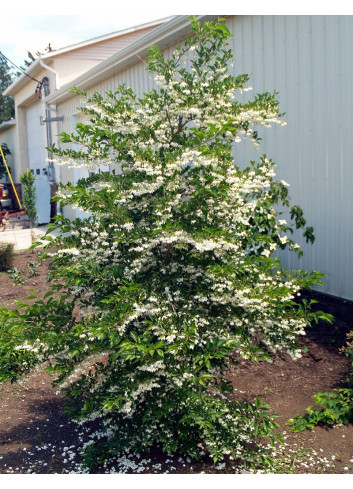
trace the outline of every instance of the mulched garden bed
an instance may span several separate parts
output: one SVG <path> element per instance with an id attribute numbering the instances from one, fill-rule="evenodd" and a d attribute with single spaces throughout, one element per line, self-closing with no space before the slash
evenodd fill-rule
<path id="1" fill-rule="evenodd" d="M 293 434 L 285 422 L 299 413 L 304 414 L 306 406 L 314 404 L 312 396 L 318 392 L 328 391 L 341 386 L 350 366 L 349 360 L 339 351 L 346 341 L 346 333 L 353 330 L 353 303 L 314 292 L 310 295 L 320 302 L 318 308 L 335 315 L 334 325 L 322 324 L 311 327 L 301 341 L 309 350 L 298 360 L 294 361 L 286 355 L 277 355 L 272 363 L 264 362 L 255 363 L 243 362 L 231 377 L 235 392 L 234 397 L 239 400 L 253 401 L 257 395 L 270 406 L 270 411 L 281 416 L 278 420 L 284 436 L 284 445 L 275 446 L 276 465 L 273 473 L 302 473 L 353 474 L 353 424 L 331 428 L 319 427 L 314 430 Z M 27 473 L 52 474 L 87 473 L 80 465 L 81 460 L 79 450 L 83 443 L 90 441 L 91 427 L 78 425 L 68 419 L 63 412 L 64 399 L 51 385 L 50 377 L 43 373 L 27 378 L 22 384 L 7 384 L 0 386 L 0 474 L 23 474 Z M 93 473 L 145 473 L 194 474 L 204 473 L 225 474 L 246 473 L 250 471 L 235 462 L 219 463 L 215 465 L 208 458 L 194 465 L 185 457 L 163 455 L 157 449 L 140 456 L 126 454 L 111 461 L 109 465 L 97 469 Z M 0 273 L 0 303 L 9 305 L 16 299 L 23 299 L 34 290 L 44 293 L 49 289 L 45 265 L 35 271 L 28 264 L 36 261 L 36 252 L 27 251 L 16 254 L 15 264 L 26 282 L 16 286 L 7 273 Z"/>

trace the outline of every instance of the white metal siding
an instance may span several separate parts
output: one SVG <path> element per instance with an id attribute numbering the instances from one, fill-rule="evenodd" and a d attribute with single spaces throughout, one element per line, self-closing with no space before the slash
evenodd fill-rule
<path id="1" fill-rule="evenodd" d="M 234 74 L 245 73 L 252 74 L 250 84 L 254 89 L 250 94 L 276 90 L 280 92 L 279 96 L 281 111 L 286 113 L 287 126 L 261 130 L 262 143 L 259 150 L 255 151 L 247 144 L 236 145 L 234 153 L 236 162 L 242 166 L 264 153 L 278 164 L 277 175 L 291 184 L 292 203 L 302 205 L 308 225 L 314 225 L 316 240 L 314 246 L 306 245 L 299 233 L 295 237 L 304 250 L 304 257 L 299 260 L 292 254 L 284 253 L 283 258 L 286 267 L 321 271 L 327 275 L 322 291 L 353 300 L 353 267 L 351 253 L 353 238 L 353 164 L 352 122 L 353 52 L 351 48 L 353 41 L 353 16 L 233 16 L 226 22 L 234 36 L 231 43 L 235 56 Z M 154 81 L 147 76 L 142 61 L 91 89 L 102 92 L 112 89 L 124 82 L 131 86 L 139 96 L 151 89 Z M 66 120 L 76 110 L 78 99 L 71 99 L 60 106 L 60 114 L 64 113 Z"/>
<path id="2" fill-rule="evenodd" d="M 308 246 L 298 233 L 297 239 L 305 254 L 299 261 L 294 255 L 286 253 L 282 257 L 287 267 L 321 271 L 327 275 L 322 291 L 353 300 L 353 265 L 351 255 L 353 236 L 353 171 L 352 164 L 353 146 L 351 134 L 352 128 L 352 86 L 353 54 L 351 48 L 353 40 L 353 16 L 248 16 L 232 18 L 228 24 L 234 36 L 232 46 L 236 54 L 236 73 L 254 73 L 250 83 L 256 92 L 278 90 L 281 110 L 286 112 L 287 127 L 277 127 L 262 131 L 263 141 L 258 153 L 264 152 L 278 164 L 277 175 L 291 184 L 292 202 L 301 205 L 309 225 L 313 225 L 316 238 L 314 245 Z M 239 147 L 239 155 L 245 162 L 254 157 L 255 151 Z"/>

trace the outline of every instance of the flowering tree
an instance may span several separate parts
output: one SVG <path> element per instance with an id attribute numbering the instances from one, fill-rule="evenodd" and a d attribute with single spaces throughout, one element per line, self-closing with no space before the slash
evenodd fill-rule
<path id="1" fill-rule="evenodd" d="M 88 219 L 64 220 L 58 225 L 65 234 L 48 245 L 46 252 L 51 256 L 50 277 L 53 282 L 52 292 L 15 312 L 7 313 L 4 329 L 15 331 L 10 340 L 12 351 L 11 369 L 2 370 L 2 377 L 16 379 L 36 365 L 46 365 L 56 378 L 55 383 L 68 394 L 71 400 L 68 410 L 79 422 L 101 419 L 101 430 L 96 433 L 96 443 L 85 447 L 87 464 L 100 463 L 111 454 L 123 450 L 141 451 L 155 444 L 168 453 L 177 451 L 196 458 L 206 451 L 216 460 L 229 456 L 248 460 L 259 454 L 259 443 L 263 437 L 273 434 L 276 424 L 259 401 L 252 404 L 235 401 L 227 374 L 240 360 L 269 359 L 275 352 L 286 352 L 294 358 L 300 357 L 298 336 L 305 334 L 304 327 L 325 314 L 310 312 L 310 304 L 299 300 L 300 290 L 319 282 L 320 273 L 284 270 L 274 251 L 286 247 L 300 253 L 298 246 L 286 235 L 293 229 L 275 207 L 288 207 L 288 220 L 292 219 L 296 228 L 306 225 L 299 206 L 289 207 L 287 183 L 275 180 L 274 163 L 264 156 L 243 170 L 238 167 L 232 155 L 232 145 L 248 137 L 257 145 L 259 138 L 255 128 L 282 122 L 275 94 L 263 93 L 243 105 L 235 99 L 236 91 L 247 90 L 248 75 L 232 76 L 227 69 L 233 55 L 227 48 L 229 32 L 222 22 L 201 24 L 191 19 L 191 36 L 166 60 L 158 47 L 151 47 L 148 67 L 160 87 L 138 99 L 130 88 L 123 86 L 103 97 L 96 92 L 82 109 L 89 119 L 87 123 L 78 124 L 76 134 L 61 134 L 61 141 L 70 145 L 67 149 L 53 148 L 59 163 L 86 167 L 96 173 L 86 179 L 63 187 L 58 198 L 62 206 L 73 205 L 89 213 Z M 313 239 L 311 227 L 303 230 L 308 239 Z M 100 172 L 99 167 L 110 164 L 111 172 Z M 72 151 L 72 142 L 81 149 Z"/>

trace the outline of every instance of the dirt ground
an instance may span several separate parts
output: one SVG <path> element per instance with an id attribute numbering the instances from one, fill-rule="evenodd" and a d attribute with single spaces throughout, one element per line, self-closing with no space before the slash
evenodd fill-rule
<path id="1" fill-rule="evenodd" d="M 345 344 L 345 334 L 353 329 L 353 303 L 321 294 L 311 293 L 319 302 L 318 308 L 335 315 L 334 325 L 321 324 L 308 329 L 307 334 L 302 341 L 309 348 L 300 360 L 294 361 L 286 355 L 276 355 L 272 364 L 261 362 L 257 364 L 244 362 L 231 378 L 235 391 L 235 399 L 253 401 L 257 395 L 268 404 L 272 412 L 281 416 L 278 421 L 285 438 L 284 445 L 273 450 L 278 463 L 274 473 L 302 473 L 353 474 L 353 425 L 339 426 L 332 428 L 319 427 L 314 430 L 292 434 L 285 422 L 299 413 L 304 414 L 306 406 L 314 404 L 312 396 L 318 392 L 323 392 L 342 386 L 342 381 L 348 373 L 350 362 L 338 349 Z M 49 376 L 42 373 L 27 379 L 23 384 L 5 385 L 0 386 L 0 474 L 40 473 L 44 474 L 81 473 L 79 448 L 90 438 L 90 429 L 71 422 L 63 413 L 64 398 L 52 388 Z M 212 462 L 206 459 L 196 465 L 179 456 L 167 457 L 156 450 L 139 457 L 129 454 L 112 461 L 110 465 L 95 471 L 96 473 L 243 473 L 248 471 L 233 462 L 213 466 Z M 36 261 L 36 252 L 25 252 L 16 254 L 15 265 L 26 280 L 24 284 L 15 285 L 7 273 L 0 273 L 0 303 L 11 304 L 14 299 L 23 299 L 31 293 L 31 289 L 45 293 L 48 288 L 45 266 L 37 270 L 37 275 L 30 272 L 29 263 Z"/>

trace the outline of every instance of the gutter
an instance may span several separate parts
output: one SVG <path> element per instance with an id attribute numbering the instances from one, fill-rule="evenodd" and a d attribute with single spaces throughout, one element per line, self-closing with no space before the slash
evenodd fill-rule
<path id="1" fill-rule="evenodd" d="M 141 62 L 139 58 L 147 56 L 147 49 L 153 44 L 157 44 L 162 49 L 166 48 L 174 43 L 179 41 L 189 33 L 190 27 L 189 15 L 187 16 L 177 16 L 148 33 L 125 48 L 104 61 L 58 90 L 49 95 L 46 100 L 49 103 L 60 103 L 77 95 L 69 91 L 73 87 L 84 90 L 134 64 Z M 226 17 L 219 15 L 195 16 L 200 22 L 215 20 L 221 17 Z"/>
<path id="2" fill-rule="evenodd" d="M 44 63 L 42 59 L 43 58 L 39 58 L 39 62 L 42 67 L 54 73 L 56 81 L 55 86 L 56 89 L 58 89 L 60 88 L 59 83 L 59 75 L 57 71 L 56 71 L 52 68 L 45 64 Z"/>
<path id="3" fill-rule="evenodd" d="M 9 87 L 7 87 L 3 93 L 4 96 L 14 96 L 22 88 L 27 84 L 30 79 L 27 75 L 29 75 L 34 78 L 42 71 L 42 67 L 54 73 L 56 77 L 56 88 L 59 88 L 59 80 L 58 73 L 52 68 L 47 65 L 43 62 L 42 58 L 38 58 L 29 66 L 25 73 L 21 74 Z"/>
<path id="4" fill-rule="evenodd" d="M 109 39 L 113 37 L 125 35 L 125 34 L 147 28 L 155 25 L 159 26 L 161 22 L 167 23 L 172 17 L 166 17 L 168 18 L 161 19 L 144 24 L 129 28 L 102 36 L 97 37 L 92 39 L 52 51 L 42 56 L 42 58 L 46 60 L 61 54 L 75 50 L 85 46 Z M 14 95 L 28 82 L 28 78 L 25 74 L 21 74 L 3 93 L 4 96 L 10 96 Z M 38 69 L 41 65 L 38 58 L 27 68 L 26 73 L 34 77 L 42 70 Z"/>
<path id="5" fill-rule="evenodd" d="M 76 50 L 89 45 L 108 40 L 112 38 L 123 36 L 130 33 L 135 32 L 152 27 L 157 26 L 170 20 L 174 17 L 170 16 L 165 18 L 159 19 L 143 24 L 127 28 L 120 31 L 115 31 L 105 35 L 98 36 L 89 40 L 70 45 L 65 47 L 54 50 L 43 56 L 43 58 L 59 55 L 67 52 Z"/>

